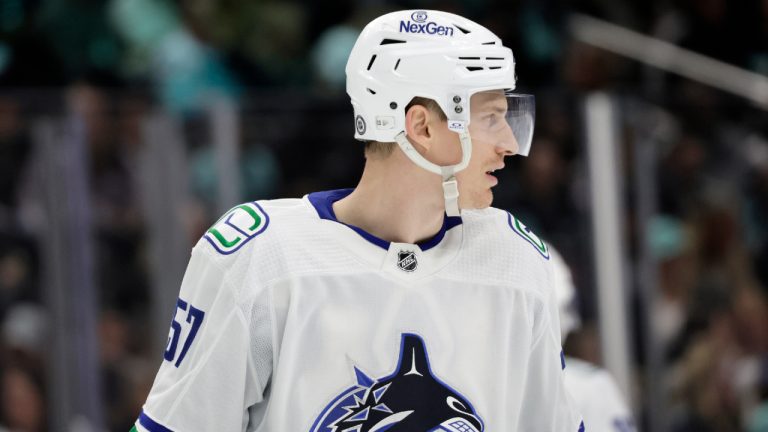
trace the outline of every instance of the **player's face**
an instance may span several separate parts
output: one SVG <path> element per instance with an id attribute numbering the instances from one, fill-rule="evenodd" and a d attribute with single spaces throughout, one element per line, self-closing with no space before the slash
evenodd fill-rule
<path id="1" fill-rule="evenodd" d="M 472 154 L 468 167 L 455 175 L 458 181 L 460 196 L 460 208 L 485 208 L 491 205 L 493 198 L 492 188 L 499 183 L 493 172 L 504 168 L 504 157 L 516 154 L 518 150 L 518 144 L 510 127 L 504 117 L 507 110 L 507 99 L 502 91 L 489 91 L 475 94 L 470 101 L 470 119 L 469 132 L 472 139 Z"/>

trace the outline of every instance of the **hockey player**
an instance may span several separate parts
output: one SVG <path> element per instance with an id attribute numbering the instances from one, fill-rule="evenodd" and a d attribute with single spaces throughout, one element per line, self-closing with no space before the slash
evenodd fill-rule
<path id="1" fill-rule="evenodd" d="M 636 432 L 635 424 L 633 417 L 617 384 L 609 372 L 595 365 L 573 357 L 566 356 L 565 381 L 568 390 L 575 398 L 579 410 L 583 416 L 585 425 L 590 432 Z M 569 334 L 580 326 L 581 321 L 575 306 L 575 292 L 572 276 L 569 268 L 564 260 L 557 250 L 550 246 L 549 250 L 553 267 L 555 271 L 555 283 L 557 300 L 559 307 L 561 332 L 564 343 Z"/>
<path id="2" fill-rule="evenodd" d="M 468 432 L 576 432 L 584 428 L 563 386 L 559 325 L 553 290 L 553 274 L 546 245 L 510 213 L 489 207 L 497 180 L 493 172 L 504 167 L 504 157 L 528 153 L 533 125 L 533 97 L 516 94 L 513 53 L 492 32 L 460 16 L 436 11 L 402 11 L 385 15 L 368 24 L 355 44 L 347 65 L 347 89 L 355 111 L 355 138 L 366 143 L 366 166 L 356 189 L 316 192 L 299 199 L 251 202 L 237 206 L 219 219 L 194 248 L 181 288 L 162 365 L 135 428 L 141 431 L 218 431 L 323 432 L 427 431 Z"/>

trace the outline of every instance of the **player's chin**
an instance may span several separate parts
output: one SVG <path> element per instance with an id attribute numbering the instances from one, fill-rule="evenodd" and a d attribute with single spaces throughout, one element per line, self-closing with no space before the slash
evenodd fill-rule
<path id="1" fill-rule="evenodd" d="M 485 190 L 475 192 L 471 197 L 467 206 L 462 206 L 462 208 L 483 209 L 487 208 L 491 206 L 493 202 L 493 193 L 490 188 Z"/>

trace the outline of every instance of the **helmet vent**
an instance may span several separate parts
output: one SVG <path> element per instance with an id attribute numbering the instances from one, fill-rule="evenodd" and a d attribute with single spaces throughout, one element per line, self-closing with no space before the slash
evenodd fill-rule
<path id="1" fill-rule="evenodd" d="M 398 59 L 394 67 L 394 71 L 395 69 L 396 71 L 399 66 L 401 59 Z"/>
<path id="2" fill-rule="evenodd" d="M 376 93 L 375 91 L 369 88 L 367 88 L 367 90 L 370 94 L 375 95 Z"/>
<path id="3" fill-rule="evenodd" d="M 504 58 L 502 57 L 486 57 L 486 60 L 504 60 Z"/>
<path id="4" fill-rule="evenodd" d="M 461 27 L 458 25 L 454 23 L 454 26 L 463 33 L 465 34 L 469 34 L 470 32 L 470 31 L 466 29 Z"/>
<path id="5" fill-rule="evenodd" d="M 388 39 L 383 39 L 380 44 L 381 45 L 395 44 L 402 43 L 406 43 L 406 41 L 402 40 L 390 39 L 386 38 Z"/>
<path id="6" fill-rule="evenodd" d="M 489 67 L 489 70 L 497 70 L 502 68 L 499 66 L 495 66 L 493 67 Z"/>
<path id="7" fill-rule="evenodd" d="M 466 69 L 471 72 L 480 70 L 484 70 L 484 68 L 483 67 L 475 66 L 467 66 Z"/>
<path id="8" fill-rule="evenodd" d="M 377 55 L 374 54 L 371 58 L 367 67 L 367 70 L 370 70 L 377 56 Z"/>
<path id="9" fill-rule="evenodd" d="M 492 41 L 488 42 L 482 43 L 482 45 L 495 45 L 496 43 L 496 41 Z"/>
<path id="10" fill-rule="evenodd" d="M 460 60 L 480 60 L 480 57 L 459 57 Z"/>

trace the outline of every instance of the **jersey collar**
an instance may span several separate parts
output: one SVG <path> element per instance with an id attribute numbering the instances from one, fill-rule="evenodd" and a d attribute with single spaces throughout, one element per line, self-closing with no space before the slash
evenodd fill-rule
<path id="1" fill-rule="evenodd" d="M 321 219 L 329 220 L 344 225 L 353 230 L 367 241 L 385 250 L 390 250 L 391 242 L 382 239 L 358 227 L 344 223 L 338 220 L 332 206 L 335 202 L 342 199 L 350 194 L 354 190 L 350 188 L 311 193 L 307 195 L 309 201 L 315 209 Z M 422 242 L 417 243 L 421 251 L 425 252 L 440 244 L 448 230 L 462 224 L 462 217 L 453 217 L 445 216 L 441 227 L 438 233 L 430 239 Z"/>

